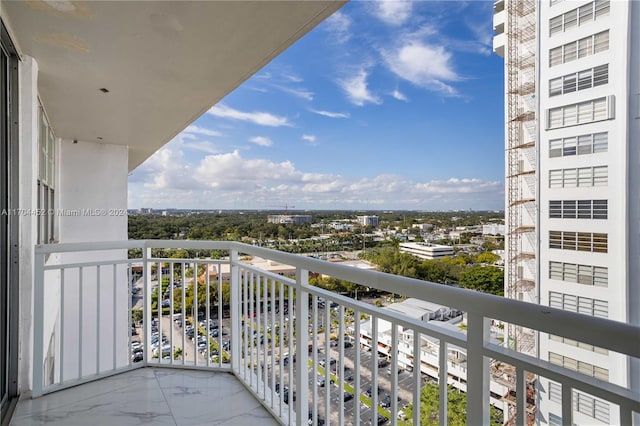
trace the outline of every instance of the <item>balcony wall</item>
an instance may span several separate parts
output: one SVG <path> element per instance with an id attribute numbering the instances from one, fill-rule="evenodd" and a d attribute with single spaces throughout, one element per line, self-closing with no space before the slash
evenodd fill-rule
<path id="1" fill-rule="evenodd" d="M 358 423 L 372 419 L 372 411 L 389 393 L 391 404 L 377 411 L 396 424 L 404 402 L 420 408 L 420 390 L 425 384 L 420 368 L 413 368 L 408 381 L 399 388 L 399 360 L 432 364 L 440 391 L 439 423 L 447 424 L 446 402 L 447 386 L 453 377 L 467 394 L 467 418 L 488 425 L 491 403 L 506 409 L 503 417 L 524 425 L 530 412 L 528 383 L 532 390 L 540 376 L 562 383 L 563 400 L 571 401 L 572 390 L 579 390 L 611 402 L 612 418 L 626 425 L 640 409 L 639 391 L 627 389 L 510 350 L 490 339 L 492 323 L 511 323 L 602 347 L 636 358 L 640 357 L 640 328 L 625 324 L 442 285 L 350 267 L 233 242 L 180 241 L 131 241 L 123 242 L 37 246 L 35 305 L 59 311 L 60 332 L 54 340 L 55 350 L 47 350 L 43 310 L 35 311 L 34 371 L 33 394 L 37 396 L 144 366 L 232 372 L 272 415 L 285 424 L 305 424 L 309 412 L 316 424 L 321 420 Z M 453 330 L 309 285 L 308 275 L 320 274 L 458 309 L 467 315 L 467 330 Z M 92 260 L 60 265 L 44 265 L 44 257 L 53 253 L 96 253 L 112 250 L 123 253 L 125 249 L 137 250 L 133 258 Z M 229 256 L 222 259 L 172 259 L 159 250 L 172 248 L 225 251 Z M 252 266 L 243 255 L 256 256 L 295 267 L 295 279 Z M 65 279 L 83 268 L 82 288 L 100 290 L 87 293 L 82 303 L 61 297 L 77 284 Z M 422 336 L 438 342 L 437 354 L 425 354 L 421 346 Z M 124 304 L 110 295 L 123 288 L 133 296 L 135 287 L 141 290 Z M 65 315 L 74 303 L 86 313 L 81 322 Z M 58 300 L 44 297 L 47 285 L 61 285 Z M 230 270 L 227 276 L 203 273 L 211 264 Z M 413 334 L 412 350 L 400 350 L 403 333 Z M 564 422 L 577 418 L 570 403 L 562 407 Z M 154 296 L 159 282 L 173 289 L 156 301 Z M 370 320 L 370 341 L 363 340 L 361 330 L 365 318 Z M 463 364 L 448 358 L 451 350 L 466 354 Z M 389 359 L 391 375 L 381 372 L 378 361 Z M 360 351 L 366 344 L 376 349 L 384 341 L 386 351 Z M 140 339 L 141 357 L 133 359 L 135 339 Z M 318 375 L 338 385 L 320 388 Z M 131 318 L 136 306 L 141 308 L 141 324 Z M 419 425 L 420 409 L 416 409 L 409 421 Z M 128 272 L 105 278 L 97 278 L 122 268 Z M 390 323 L 390 329 L 379 334 L 378 323 Z M 355 395 L 351 402 L 342 400 L 343 391 Z M 199 283 L 189 298 L 189 283 Z M 345 348 L 345 341 L 354 342 L 355 351 Z M 373 388 L 370 398 L 364 391 L 368 385 Z M 189 335 L 186 320 L 195 326 Z M 125 318 L 126 326 L 122 327 L 116 318 Z M 546 389 L 538 389 L 540 399 L 545 396 Z M 211 333 L 216 323 L 219 333 Z"/>

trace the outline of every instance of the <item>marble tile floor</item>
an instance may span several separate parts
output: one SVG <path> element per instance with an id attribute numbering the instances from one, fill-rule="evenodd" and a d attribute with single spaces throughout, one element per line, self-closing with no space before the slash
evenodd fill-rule
<path id="1" fill-rule="evenodd" d="M 207 425 L 267 426 L 279 424 L 233 375 L 225 373 L 147 367 L 142 368 L 53 393 L 34 399 L 24 399 L 19 401 L 10 424 L 14 426 L 46 425 L 75 426 L 166 425 L 202 426 Z"/>

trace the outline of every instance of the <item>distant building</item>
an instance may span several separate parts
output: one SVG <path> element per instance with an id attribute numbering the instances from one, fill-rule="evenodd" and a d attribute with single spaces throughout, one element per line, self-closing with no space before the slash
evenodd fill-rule
<path id="1" fill-rule="evenodd" d="M 491 224 L 487 225 L 483 225 L 482 228 L 482 234 L 485 235 L 505 235 L 505 225 L 503 224 Z"/>
<path id="2" fill-rule="evenodd" d="M 348 231 L 353 230 L 353 225 L 345 222 L 338 221 L 334 221 L 329 224 L 329 227 L 336 230 L 343 231 Z"/>
<path id="3" fill-rule="evenodd" d="M 268 222 L 278 224 L 293 224 L 298 225 L 306 223 L 311 223 L 312 219 L 312 215 L 268 215 Z"/>
<path id="4" fill-rule="evenodd" d="M 438 380 L 439 376 L 440 354 L 439 341 L 430 336 L 420 335 L 420 364 L 414 363 L 414 331 L 398 325 L 397 336 L 397 341 L 393 342 L 392 324 L 384 319 L 377 319 L 377 349 L 380 358 L 389 357 L 391 361 L 397 360 L 398 368 L 407 369 L 411 371 L 416 368 L 433 379 Z M 410 317 L 415 320 L 426 322 L 432 327 L 440 329 L 446 333 L 452 332 L 457 333 L 465 331 L 460 327 L 464 322 L 463 313 L 455 309 L 419 299 L 409 298 L 402 302 L 389 305 L 384 310 Z M 448 383 L 462 392 L 467 392 L 467 356 L 466 349 L 452 344 L 447 344 L 447 367 Z M 498 380 L 495 375 L 491 373 L 490 386 L 490 403 L 504 411 L 507 407 L 507 403 L 503 397 L 508 394 L 508 388 Z M 372 325 L 373 320 L 370 318 L 360 322 L 360 341 L 362 346 L 371 348 L 373 344 Z M 496 330 L 492 329 L 489 337 L 492 344 L 500 344 Z M 395 343 L 397 353 L 393 353 Z"/>
<path id="5" fill-rule="evenodd" d="M 423 259 L 427 259 L 429 260 L 441 258 L 447 256 L 452 256 L 454 253 L 453 248 L 454 247 L 429 243 L 415 242 L 411 242 L 407 243 L 400 243 L 399 245 L 401 253 L 407 253 Z"/>
<path id="6" fill-rule="evenodd" d="M 413 224 L 411 228 L 418 229 L 422 232 L 426 232 L 430 231 L 433 227 L 433 225 L 432 224 L 425 223 L 421 224 Z"/>
<path id="7" fill-rule="evenodd" d="M 360 225 L 365 226 L 370 226 L 377 227 L 379 224 L 379 217 L 377 216 L 357 216 L 357 220 Z"/>

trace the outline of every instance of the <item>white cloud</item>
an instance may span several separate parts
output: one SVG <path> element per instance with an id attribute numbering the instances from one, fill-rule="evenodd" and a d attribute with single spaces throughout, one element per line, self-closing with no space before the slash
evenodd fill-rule
<path id="1" fill-rule="evenodd" d="M 292 88 L 280 85 L 272 85 L 280 90 L 284 92 L 292 95 L 309 101 L 313 100 L 314 93 L 305 89 Z"/>
<path id="2" fill-rule="evenodd" d="M 258 145 L 261 146 L 267 147 L 272 146 L 272 141 L 270 138 L 262 136 L 257 136 L 250 138 L 249 141 Z"/>
<path id="3" fill-rule="evenodd" d="M 176 138 L 134 171 L 130 179 L 129 204 L 131 208 L 139 207 L 228 208 L 262 208 L 269 201 L 284 195 L 299 208 L 319 209 L 334 208 L 364 208 L 374 206 L 392 209 L 455 209 L 462 208 L 491 209 L 502 208 L 504 193 L 503 181 L 489 181 L 476 178 L 453 177 L 441 180 L 415 181 L 402 176 L 386 174 L 352 179 L 337 174 L 310 173 L 299 170 L 291 161 L 278 162 L 262 158 L 245 158 L 237 151 L 208 155 L 194 164 L 189 163 L 182 154 L 182 139 Z"/>
<path id="4" fill-rule="evenodd" d="M 186 148 L 197 151 L 206 152 L 204 153 L 214 154 L 219 152 L 219 150 L 215 148 L 214 144 L 210 142 L 202 141 L 197 142 L 184 142 L 183 146 Z"/>
<path id="5" fill-rule="evenodd" d="M 301 138 L 303 140 L 307 141 L 309 144 L 314 146 L 317 145 L 316 138 L 316 136 L 314 135 L 303 134 Z"/>
<path id="6" fill-rule="evenodd" d="M 266 112 L 244 112 L 229 107 L 225 105 L 220 104 L 212 107 L 208 112 L 210 114 L 217 117 L 226 118 L 254 123 L 254 124 L 272 127 L 289 126 L 293 126 L 286 117 L 277 116 Z"/>
<path id="7" fill-rule="evenodd" d="M 431 45 L 418 41 L 407 41 L 398 48 L 392 51 L 383 51 L 382 54 L 390 70 L 400 77 L 418 86 L 447 93 L 453 95 L 456 93 L 455 89 L 443 81 L 455 81 L 460 79 L 454 70 L 451 61 L 452 55 L 443 46 L 437 45 Z"/>
<path id="8" fill-rule="evenodd" d="M 325 22 L 326 28 L 332 35 L 334 42 L 338 44 L 343 44 L 347 42 L 351 37 L 350 27 L 351 25 L 351 19 L 346 15 L 341 12 L 336 12 L 328 18 Z"/>
<path id="9" fill-rule="evenodd" d="M 369 91 L 367 81 L 368 74 L 366 70 L 362 69 L 357 72 L 358 73 L 350 78 L 339 81 L 340 87 L 345 91 L 349 101 L 358 106 L 364 106 L 366 103 L 379 104 L 383 103 L 380 98 Z"/>
<path id="10" fill-rule="evenodd" d="M 411 16 L 413 5 L 411 1 L 393 0 L 381 0 L 373 3 L 373 13 L 377 18 L 390 25 L 398 26 L 404 24 Z"/>
<path id="11" fill-rule="evenodd" d="M 294 83 L 300 83 L 304 81 L 303 78 L 297 75 L 292 74 L 288 74 L 283 77 L 287 80 Z"/>
<path id="12" fill-rule="evenodd" d="M 348 113 L 334 112 L 322 110 L 318 110 L 310 109 L 309 111 L 314 113 L 320 115 L 332 118 L 350 118 L 350 114 Z"/>
<path id="13" fill-rule="evenodd" d="M 221 133 L 217 131 L 204 128 L 195 125 L 191 125 L 182 131 L 185 133 L 188 133 L 201 135 L 208 136 L 221 136 Z"/>
<path id="14" fill-rule="evenodd" d="M 408 102 L 408 98 L 401 92 L 397 89 L 396 89 L 392 92 L 392 96 L 396 99 L 401 101 Z"/>

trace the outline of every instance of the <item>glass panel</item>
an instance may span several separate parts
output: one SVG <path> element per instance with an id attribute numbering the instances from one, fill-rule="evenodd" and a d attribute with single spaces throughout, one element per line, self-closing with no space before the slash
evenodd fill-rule
<path id="1" fill-rule="evenodd" d="M 593 50 L 593 39 L 591 36 L 589 37 L 578 40 L 578 58 L 582 58 L 591 55 Z"/>
<path id="2" fill-rule="evenodd" d="M 549 110 L 549 124 L 550 128 L 557 128 L 562 126 L 563 124 L 563 112 L 562 108 L 555 108 Z"/>
<path id="3" fill-rule="evenodd" d="M 590 154 L 592 151 L 592 136 L 590 135 L 582 135 L 577 138 L 578 142 L 577 141 L 578 147 L 578 155 Z"/>
<path id="4" fill-rule="evenodd" d="M 594 233 L 593 236 L 593 252 L 607 253 L 608 249 L 608 235 L 604 233 Z"/>
<path id="5" fill-rule="evenodd" d="M 579 25 L 582 25 L 592 20 L 593 20 L 593 3 L 588 3 L 578 9 L 579 13 Z"/>
<path id="6" fill-rule="evenodd" d="M 563 93 L 568 93 L 576 91 L 576 75 L 574 74 L 569 74 L 571 75 L 564 76 L 563 79 Z"/>
<path id="7" fill-rule="evenodd" d="M 582 71 L 578 73 L 578 90 L 582 90 L 587 89 L 592 87 L 592 69 L 588 70 Z"/>
<path id="8" fill-rule="evenodd" d="M 608 166 L 598 166 L 593 168 L 593 173 L 594 177 L 593 182 L 593 186 L 608 186 Z"/>
<path id="9" fill-rule="evenodd" d="M 608 149 L 608 135 L 607 131 L 602 133 L 598 133 L 593 135 L 593 151 L 594 153 L 601 152 L 606 152 Z"/>
<path id="10" fill-rule="evenodd" d="M 564 63 L 572 61 L 576 59 L 576 43 L 574 42 L 568 44 L 564 46 Z"/>
<path id="11" fill-rule="evenodd" d="M 549 57 L 550 55 L 549 64 L 550 67 L 561 64 L 562 62 L 562 46 L 558 47 L 550 50 Z"/>
<path id="12" fill-rule="evenodd" d="M 564 31 L 566 31 L 573 27 L 577 26 L 577 14 L 578 10 L 574 8 L 574 10 L 568 12 L 564 14 Z"/>
<path id="13" fill-rule="evenodd" d="M 597 53 L 603 51 L 608 50 L 609 46 L 609 32 L 608 30 L 597 34 L 594 37 L 594 53 Z"/>
<path id="14" fill-rule="evenodd" d="M 593 85 L 596 86 L 603 85 L 608 83 L 608 64 L 600 66 L 594 68 L 593 70 L 593 74 L 594 78 Z"/>
<path id="15" fill-rule="evenodd" d="M 602 99 L 595 100 L 593 103 L 593 120 L 596 121 L 601 120 L 605 120 L 607 117 L 607 105 L 606 98 L 600 98 Z"/>
<path id="16" fill-rule="evenodd" d="M 564 200 L 563 203 L 563 218 L 576 218 L 576 200 Z"/>
<path id="17" fill-rule="evenodd" d="M 562 31 L 562 23 L 563 17 L 564 16 L 560 15 L 556 17 L 555 17 L 550 20 L 550 35 L 553 35 Z"/>
<path id="18" fill-rule="evenodd" d="M 586 167 L 584 168 L 579 168 L 578 171 L 578 187 L 589 187 L 593 186 L 593 182 L 592 169 L 591 167 Z"/>
<path id="19" fill-rule="evenodd" d="M 565 138 L 563 142 L 563 156 L 569 156 L 576 155 L 576 151 L 577 139 L 574 137 L 570 138 Z"/>
<path id="20" fill-rule="evenodd" d="M 587 123 L 593 121 L 593 106 L 592 102 L 586 102 L 578 105 L 578 123 Z"/>
<path id="21" fill-rule="evenodd" d="M 573 188 L 577 186 L 577 169 L 564 169 L 563 172 L 563 185 L 564 187 Z"/>
<path id="22" fill-rule="evenodd" d="M 563 125 L 566 126 L 574 125 L 578 123 L 577 112 L 577 110 L 576 105 L 568 105 L 563 108 Z"/>
<path id="23" fill-rule="evenodd" d="M 609 14 L 610 4 L 609 0 L 596 0 L 595 3 L 594 7 L 595 19 L 597 19 L 600 17 L 605 16 Z"/>
<path id="24" fill-rule="evenodd" d="M 592 211 L 591 200 L 578 200 L 578 213 L 577 217 L 580 219 L 591 219 L 592 217 Z"/>
<path id="25" fill-rule="evenodd" d="M 563 145 L 562 139 L 555 139 L 549 141 L 549 156 L 552 158 L 557 157 L 561 157 L 562 155 L 562 143 Z"/>
<path id="26" fill-rule="evenodd" d="M 550 97 L 562 94 L 562 78 L 557 78 L 549 81 L 549 95 Z"/>

